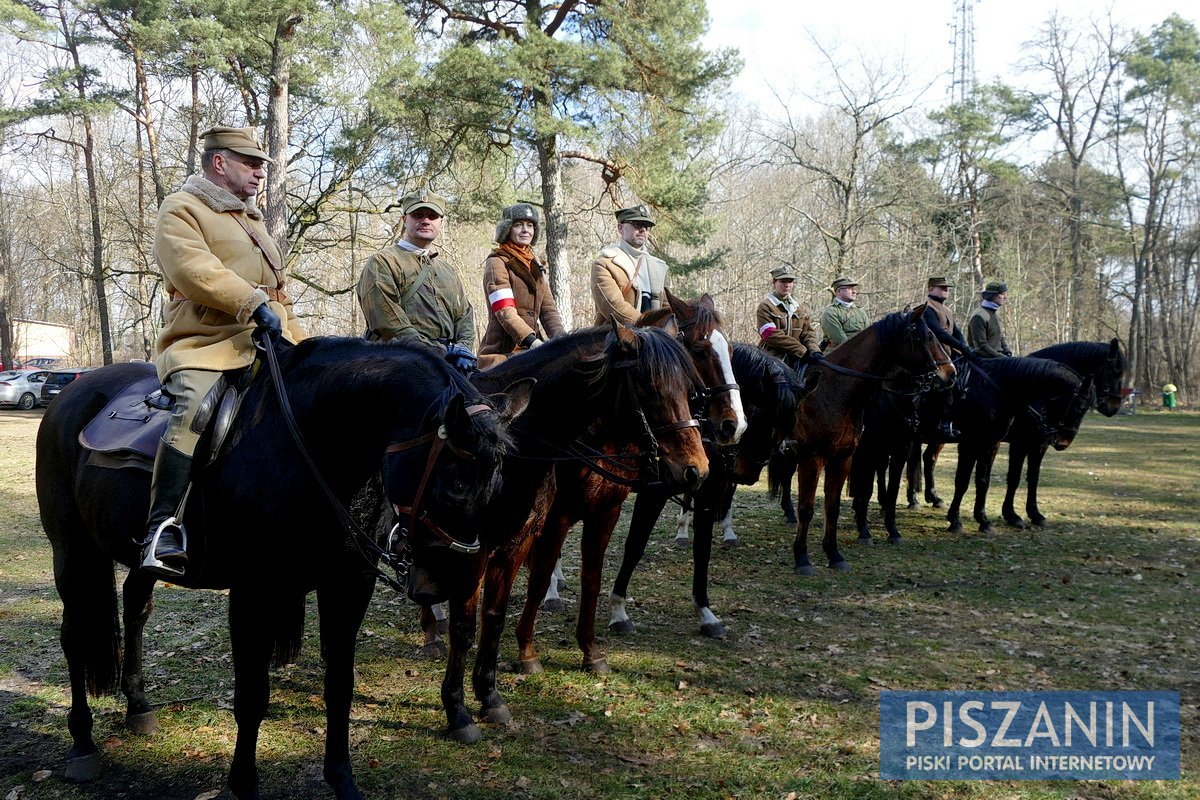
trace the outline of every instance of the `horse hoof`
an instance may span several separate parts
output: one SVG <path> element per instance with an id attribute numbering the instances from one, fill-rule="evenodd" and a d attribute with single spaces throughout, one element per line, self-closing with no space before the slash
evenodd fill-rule
<path id="1" fill-rule="evenodd" d="M 433 640 L 435 641 L 425 643 L 418 652 L 420 657 L 429 660 L 443 660 L 447 658 L 448 652 L 445 642 L 441 640 Z"/>
<path id="2" fill-rule="evenodd" d="M 902 538 L 899 534 L 895 534 L 888 537 L 888 544 L 897 546 L 902 545 L 904 540 Z"/>
<path id="3" fill-rule="evenodd" d="M 829 568 L 838 571 L 850 571 L 851 567 L 849 563 L 845 561 L 839 561 L 837 562 L 833 562 L 829 564 Z"/>
<path id="4" fill-rule="evenodd" d="M 1013 515 L 1015 516 L 1007 516 L 1004 518 L 1006 523 L 1011 527 L 1022 530 L 1028 528 L 1025 522 L 1021 517 Z"/>
<path id="5" fill-rule="evenodd" d="M 796 565 L 794 569 L 795 574 L 803 576 L 812 576 L 816 574 L 815 568 L 810 564 Z"/>
<path id="6" fill-rule="evenodd" d="M 543 666 L 538 658 L 526 659 L 517 661 L 517 671 L 522 674 L 540 674 L 544 672 Z"/>
<path id="7" fill-rule="evenodd" d="M 692 543 L 690 537 L 686 536 L 677 536 L 674 540 L 674 545 L 679 548 L 690 548 Z"/>
<path id="8" fill-rule="evenodd" d="M 1029 524 L 1033 526 L 1038 528 L 1042 528 L 1046 527 L 1046 521 L 1047 521 L 1045 517 L 1030 517 Z"/>
<path id="9" fill-rule="evenodd" d="M 126 720 L 126 727 L 133 735 L 147 735 L 155 733 L 158 729 L 158 725 L 155 712 L 151 710 L 147 712 L 136 714 L 128 714 Z"/>
<path id="10" fill-rule="evenodd" d="M 556 583 L 556 588 L 558 592 L 562 592 L 567 589 L 567 585 L 566 581 L 562 579 L 558 579 Z"/>
<path id="11" fill-rule="evenodd" d="M 447 731 L 447 736 L 454 741 L 460 744 L 471 745 L 478 743 L 483 737 L 480 729 L 475 723 L 469 723 L 463 727 L 453 730 Z"/>
<path id="12" fill-rule="evenodd" d="M 713 622 L 700 625 L 700 630 L 703 635 L 709 638 L 720 640 L 725 640 L 727 637 L 727 632 L 725 626 L 719 622 Z"/>
<path id="13" fill-rule="evenodd" d="M 557 612 L 562 612 L 565 607 L 563 601 L 559 598 L 551 598 L 543 602 L 542 607 L 543 611 L 552 613 Z"/>
<path id="14" fill-rule="evenodd" d="M 994 536 L 999 532 L 997 530 L 990 522 L 981 524 L 980 529 L 980 533 L 985 535 Z"/>
<path id="15" fill-rule="evenodd" d="M 502 702 L 499 706 L 482 710 L 482 719 L 487 722 L 496 724 L 507 725 L 512 721 L 512 715 L 508 705 Z"/>
<path id="16" fill-rule="evenodd" d="M 865 547 L 874 547 L 874 542 L 873 538 L 869 535 L 863 536 L 859 535 L 858 540 L 859 544 Z"/>
<path id="17" fill-rule="evenodd" d="M 621 621 L 611 622 L 608 627 L 610 631 L 620 634 L 630 634 L 635 632 L 635 626 L 630 619 L 620 620 Z"/>
<path id="18" fill-rule="evenodd" d="M 735 548 L 739 546 L 739 539 L 735 536 L 731 538 L 723 538 L 722 545 L 726 548 Z"/>
<path id="19" fill-rule="evenodd" d="M 920 503 L 915 500 L 910 500 L 907 504 L 907 509 L 914 510 L 920 508 Z"/>
<path id="20" fill-rule="evenodd" d="M 72 758 L 67 761 L 63 775 L 65 781 L 72 782 L 89 782 L 98 777 L 101 771 L 101 756 L 99 752 Z"/>
<path id="21" fill-rule="evenodd" d="M 938 498 L 934 498 L 931 502 L 932 507 L 936 509 L 940 509 L 945 508 L 945 502 L 939 496 Z"/>
<path id="22" fill-rule="evenodd" d="M 585 661 L 582 666 L 584 670 L 593 674 L 609 674 L 611 671 L 606 659 L 602 657 L 589 662 Z"/>
<path id="23" fill-rule="evenodd" d="M 785 515 L 785 521 L 788 525 L 792 526 L 796 526 L 798 524 L 798 520 L 795 515 Z"/>
<path id="24" fill-rule="evenodd" d="M 948 528 L 948 532 L 960 535 L 965 533 L 965 530 L 961 523 L 951 523 Z"/>

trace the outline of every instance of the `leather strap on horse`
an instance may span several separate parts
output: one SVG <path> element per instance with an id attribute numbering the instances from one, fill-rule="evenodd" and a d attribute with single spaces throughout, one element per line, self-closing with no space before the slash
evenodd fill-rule
<path id="1" fill-rule="evenodd" d="M 264 257 L 275 276 L 277 282 L 276 289 L 282 289 L 284 282 L 284 267 L 277 261 L 274 250 L 268 247 L 259 236 L 244 220 L 239 211 L 230 211 L 231 215 L 248 235 Z"/>

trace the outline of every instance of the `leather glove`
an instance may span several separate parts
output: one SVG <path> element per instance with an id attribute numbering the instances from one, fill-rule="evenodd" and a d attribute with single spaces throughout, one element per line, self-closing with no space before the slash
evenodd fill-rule
<path id="1" fill-rule="evenodd" d="M 270 308 L 268 303 L 264 302 L 257 307 L 251 315 L 251 319 L 259 328 L 263 328 L 272 339 L 278 339 L 282 334 L 282 322 L 279 316 Z"/>
<path id="2" fill-rule="evenodd" d="M 447 351 L 444 357 L 447 362 L 453 367 L 466 374 L 476 371 L 478 359 L 469 349 L 462 345 L 456 343 L 452 343 L 447 346 Z"/>
<path id="3" fill-rule="evenodd" d="M 523 349 L 531 349 L 540 345 L 543 342 L 536 332 L 531 332 L 521 341 L 519 346 Z"/>
<path id="4" fill-rule="evenodd" d="M 825 360 L 825 356 L 824 353 L 818 350 L 810 350 L 806 355 L 806 360 L 812 363 Z"/>

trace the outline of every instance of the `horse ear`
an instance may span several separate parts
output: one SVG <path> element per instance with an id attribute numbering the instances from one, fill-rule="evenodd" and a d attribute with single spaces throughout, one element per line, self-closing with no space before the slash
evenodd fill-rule
<path id="1" fill-rule="evenodd" d="M 916 316 L 920 316 L 923 312 L 926 304 L 924 303 L 914 307 L 911 302 L 904 305 L 901 313 L 909 314 L 913 314 Z"/>
<path id="2" fill-rule="evenodd" d="M 705 292 L 697 301 L 698 304 L 704 306 L 710 310 L 716 312 L 715 302 L 709 293 Z"/>
<path id="3" fill-rule="evenodd" d="M 501 393 L 489 395 L 489 399 L 497 410 L 499 414 L 501 422 L 506 424 L 517 418 L 526 411 L 531 401 L 533 390 L 537 382 L 537 378 L 525 378 L 511 384 Z"/>
<path id="4" fill-rule="evenodd" d="M 680 329 L 677 316 L 673 314 L 664 319 L 663 323 L 659 327 L 671 337 L 676 338 L 680 336 Z"/>
<path id="5" fill-rule="evenodd" d="M 614 335 L 619 345 L 623 348 L 630 351 L 637 351 L 638 339 L 636 334 L 629 326 L 619 325 L 614 318 L 613 323 Z"/>
<path id="6" fill-rule="evenodd" d="M 443 417 L 443 425 L 447 433 L 463 430 L 465 426 L 469 425 L 469 417 L 466 412 L 465 399 L 461 392 L 456 392 L 448 402 Z"/>
<path id="7" fill-rule="evenodd" d="M 1110 342 L 1109 357 L 1110 359 L 1114 359 L 1118 357 L 1120 353 L 1120 344 L 1119 339 L 1114 337 Z"/>
<path id="8" fill-rule="evenodd" d="M 691 309 L 685 301 L 677 297 L 668 290 L 664 288 L 664 294 L 672 311 L 677 315 L 682 317 L 686 317 L 690 316 Z"/>

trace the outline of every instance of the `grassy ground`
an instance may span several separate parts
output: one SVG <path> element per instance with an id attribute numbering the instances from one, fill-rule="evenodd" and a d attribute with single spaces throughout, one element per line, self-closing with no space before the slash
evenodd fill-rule
<path id="1" fill-rule="evenodd" d="M 504 673 L 500 683 L 516 718 L 509 728 L 488 726 L 483 744 L 466 749 L 441 739 L 440 665 L 419 659 L 413 608 L 379 588 L 362 634 L 352 740 L 360 787 L 371 798 L 725 798 L 1199 798 L 1198 713 L 1200 531 L 1194 517 L 1200 504 L 1200 415 L 1181 411 L 1104 419 L 1092 414 L 1072 449 L 1047 456 L 1041 506 L 1051 519 L 1047 530 L 950 536 L 938 511 L 901 511 L 904 547 L 859 548 L 843 515 L 843 549 L 855 569 L 801 580 L 791 573 L 790 532 L 760 486 L 738 492 L 735 519 L 743 547 L 715 553 L 712 600 L 731 632 L 725 642 L 701 639 L 688 597 L 690 560 L 663 521 L 631 586 L 636 634 L 603 636 L 614 674 L 598 678 L 580 672 L 573 634 L 578 562 L 574 548 L 567 554 L 568 612 L 543 616 L 538 627 L 546 674 L 530 677 Z M 80 788 L 59 780 L 67 746 L 65 668 L 57 640 L 58 604 L 47 546 L 40 531 L 33 485 L 33 442 L 40 413 L 0 411 L 0 796 L 32 798 L 156 798 L 180 800 L 214 796 L 223 783 L 233 745 L 232 680 L 222 594 L 159 587 L 147 645 L 148 677 L 163 729 L 152 737 L 130 737 L 122 727 L 123 707 L 112 697 L 96 702 L 96 738 L 105 751 L 106 771 L 98 783 Z M 1179 689 L 1183 700 L 1183 781 L 1177 782 L 885 782 L 878 779 L 878 692 L 894 689 Z M 318 648 L 311 634 L 299 662 L 274 674 L 272 704 L 258 748 L 266 797 L 327 798 L 319 770 L 324 728 Z M 938 469 L 943 495 L 950 491 L 952 451 Z M 988 507 L 997 518 L 1001 495 L 995 492 Z M 608 558 L 609 587 L 619 551 Z M 515 655 L 510 634 L 501 657 Z"/>

